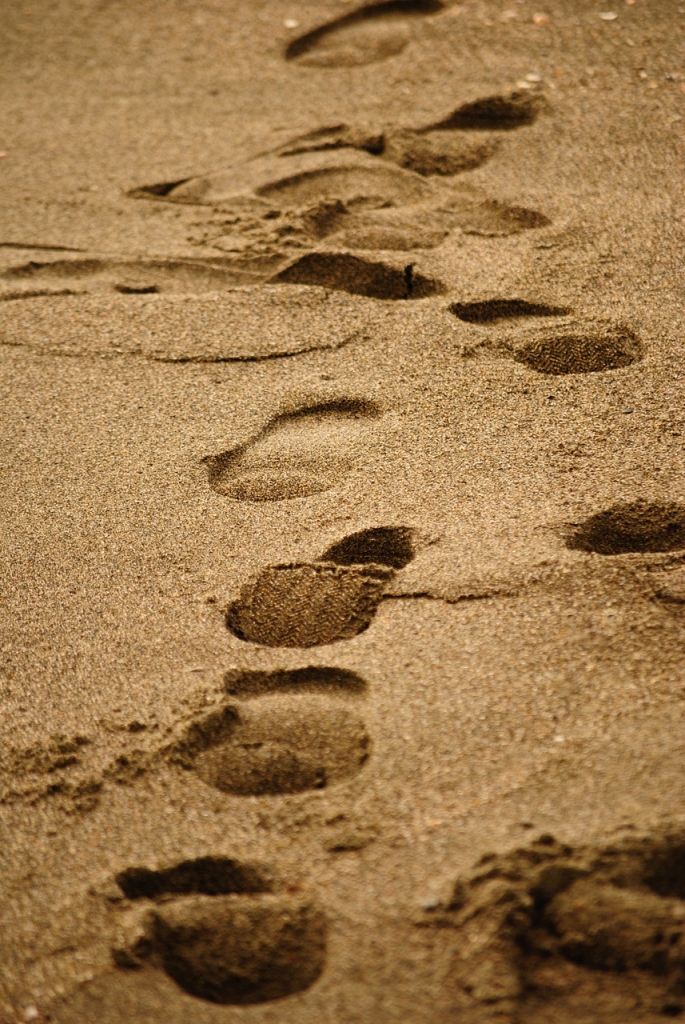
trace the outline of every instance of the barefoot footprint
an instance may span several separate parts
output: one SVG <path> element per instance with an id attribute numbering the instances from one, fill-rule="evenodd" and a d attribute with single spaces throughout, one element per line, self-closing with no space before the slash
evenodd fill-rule
<path id="1" fill-rule="evenodd" d="M 306 896 L 284 894 L 262 869 L 220 857 L 206 857 L 178 863 L 166 869 L 131 867 L 120 873 L 115 880 L 135 909 L 112 951 L 115 962 L 122 968 L 155 967 L 162 970 L 188 994 L 218 1004 L 245 1005 L 279 999 L 310 987 L 322 973 L 326 960 L 326 919 L 317 904 Z"/>
<path id="2" fill-rule="evenodd" d="M 308 66 L 317 67 L 346 67 L 362 65 L 383 60 L 402 52 L 412 38 L 412 20 L 440 11 L 444 6 L 441 0 L 383 0 L 359 8 L 292 40 L 285 52 L 286 59 Z"/>

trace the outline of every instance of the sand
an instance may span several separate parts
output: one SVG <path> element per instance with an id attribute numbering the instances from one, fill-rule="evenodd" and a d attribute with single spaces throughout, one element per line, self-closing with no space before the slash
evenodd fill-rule
<path id="1" fill-rule="evenodd" d="M 685 8 L 674 0 L 394 1 L 360 9 L 345 0 L 159 1 L 3 4 L 0 272 L 3 468 L 0 1020 L 87 1024 L 434 1024 L 629 1024 L 685 1015 L 685 849 L 683 701 L 685 694 L 685 333 L 683 164 Z"/>

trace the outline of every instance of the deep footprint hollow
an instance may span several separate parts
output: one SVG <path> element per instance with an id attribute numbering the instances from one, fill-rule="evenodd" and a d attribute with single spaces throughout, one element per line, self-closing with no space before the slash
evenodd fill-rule
<path id="1" fill-rule="evenodd" d="M 566 544 L 569 549 L 609 555 L 614 555 L 635 552 L 665 552 L 685 548 L 685 505 L 677 503 L 652 503 L 643 501 L 628 503 L 619 503 L 588 518 L 567 535 Z"/>
<path id="2" fill-rule="evenodd" d="M 326 959 L 327 925 L 324 913 L 314 901 L 306 896 L 274 893 L 261 870 L 225 858 L 207 857 L 162 869 L 128 868 L 117 876 L 119 886 L 128 898 L 156 901 L 140 920 L 136 932 L 122 945 L 112 949 L 114 960 L 120 967 L 160 967 L 185 993 L 218 1005 L 248 1005 L 287 997 L 312 985 L 324 970 Z"/>
<path id="3" fill-rule="evenodd" d="M 275 276 L 273 282 L 308 285 L 317 285 L 334 290 L 339 290 L 372 298 L 395 300 L 417 299 L 444 293 L 445 287 L 441 282 L 427 277 L 414 269 L 412 264 L 401 269 L 381 262 L 370 261 L 348 253 L 326 252 L 313 252 L 305 255 Z"/>
<path id="4" fill-rule="evenodd" d="M 269 566 L 243 588 L 238 599 L 226 611 L 226 625 L 239 639 L 272 647 L 294 647 L 307 648 L 352 638 L 368 628 L 380 603 L 385 586 L 394 573 L 391 567 L 382 565 L 352 566 L 325 563 Z"/>

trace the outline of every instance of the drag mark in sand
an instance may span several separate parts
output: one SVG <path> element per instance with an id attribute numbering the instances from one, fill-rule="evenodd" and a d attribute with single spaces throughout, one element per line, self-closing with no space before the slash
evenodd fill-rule
<path id="1" fill-rule="evenodd" d="M 116 965 L 127 969 L 149 967 L 161 969 L 188 994 L 219 1005 L 249 1005 L 286 997 L 310 987 L 325 968 L 327 925 L 323 912 L 311 898 L 275 892 L 274 881 L 257 867 L 217 856 L 182 862 L 166 869 L 130 868 L 120 873 L 115 881 L 131 901 L 145 901 L 111 951 Z"/>
<path id="2" fill-rule="evenodd" d="M 286 500 L 305 497 L 328 490 L 342 482 L 363 456 L 363 443 L 371 423 L 381 417 L 381 410 L 373 403 L 351 398 L 311 406 L 275 417 L 255 439 L 234 449 L 204 458 L 203 463 L 207 466 L 210 486 L 218 493 L 237 500 L 258 502 Z"/>

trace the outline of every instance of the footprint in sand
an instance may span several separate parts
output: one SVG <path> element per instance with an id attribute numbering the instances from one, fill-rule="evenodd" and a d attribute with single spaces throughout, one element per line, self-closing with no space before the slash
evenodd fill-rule
<path id="1" fill-rule="evenodd" d="M 643 346 L 636 333 L 622 322 L 599 318 L 568 317 L 569 309 L 518 299 L 499 298 L 451 305 L 449 309 L 459 320 L 485 327 L 498 325 L 498 336 L 468 348 L 467 354 L 490 350 L 494 353 L 507 356 L 540 374 L 558 375 L 601 372 L 627 367 L 643 358 Z M 520 325 L 520 321 L 557 319 L 554 323 Z"/>
<path id="2" fill-rule="evenodd" d="M 234 268 L 222 267 L 219 259 L 151 259 L 90 257 L 29 262 L 5 270 L 0 275 L 0 300 L 30 298 L 53 294 L 117 293 L 123 295 L 145 295 L 165 293 L 197 294 L 224 291 L 232 286 L 252 282 L 247 267 L 241 275 Z"/>
<path id="3" fill-rule="evenodd" d="M 547 226 L 551 222 L 541 212 L 493 200 L 477 188 L 454 181 L 452 176 L 481 164 L 494 153 L 502 133 L 534 123 L 542 106 L 540 98 L 517 92 L 489 97 L 462 105 L 446 117 L 423 127 L 369 130 L 344 124 L 321 128 L 294 139 L 277 150 L 234 167 L 178 182 L 139 188 L 130 194 L 135 197 L 220 208 L 203 241 L 218 249 L 246 228 L 247 247 L 254 242 L 282 261 L 269 280 L 323 286 L 382 299 L 419 298 L 444 291 L 444 283 L 421 274 L 406 257 L 373 259 L 353 251 L 406 252 L 439 247 L 452 230 L 493 238 Z M 222 233 L 221 215 L 230 214 L 228 236 Z M 233 260 L 238 268 L 249 256 L 247 249 Z"/>
<path id="4" fill-rule="evenodd" d="M 278 501 L 305 497 L 331 489 L 341 482 L 362 461 L 370 430 L 381 415 L 381 410 L 372 402 L 348 399 L 314 405 L 278 416 L 271 420 L 258 436 L 246 444 L 218 455 L 208 456 L 202 459 L 208 470 L 210 486 L 218 493 L 238 500 L 255 502 Z"/>
<path id="5" fill-rule="evenodd" d="M 120 873 L 115 880 L 134 908 L 129 921 L 112 950 L 115 963 L 122 968 L 156 968 L 162 970 L 189 995 L 217 1004 L 247 1005 L 283 998 L 312 986 L 325 967 L 327 924 L 322 910 L 308 896 L 284 894 L 269 875 L 257 867 L 221 857 L 207 857 L 178 863 L 164 870 L 133 866 Z"/>
<path id="6" fill-rule="evenodd" d="M 445 5 L 439 0 L 384 0 L 357 9 L 306 33 L 291 41 L 285 52 L 286 60 L 313 67 L 347 67 L 363 65 L 380 61 L 402 52 L 412 38 L 412 22 L 441 10 Z"/>
<path id="7" fill-rule="evenodd" d="M 170 761 L 195 772 L 205 783 L 225 793 L 238 796 L 278 796 L 325 788 L 358 773 L 370 756 L 371 742 L 363 722 L 353 704 L 366 695 L 367 683 L 355 673 L 336 668 L 310 667 L 291 671 L 257 672 L 228 672 L 224 686 L 231 703 L 193 723 L 169 753 Z"/>
<path id="8" fill-rule="evenodd" d="M 375 615 L 386 588 L 396 570 L 409 563 L 414 556 L 413 532 L 407 527 L 376 527 L 350 536 L 327 550 L 316 563 L 266 566 L 255 579 L 244 586 L 237 600 L 226 611 L 226 624 L 230 631 L 243 640 L 272 647 L 313 647 L 352 638 L 368 628 Z"/>
<path id="9" fill-rule="evenodd" d="M 459 930 L 460 938 L 449 972 L 459 993 L 464 1019 L 486 1019 L 475 1013 L 538 1021 L 618 1021 L 635 1018 L 630 1010 L 639 1006 L 639 1019 L 652 1020 L 678 1016 L 685 1008 L 685 840 L 682 832 L 666 832 L 616 842 L 604 848 L 562 845 L 550 835 L 542 835 L 528 847 L 505 854 L 484 856 L 471 872 L 456 882 L 452 902 L 425 914 L 424 926 Z"/>

